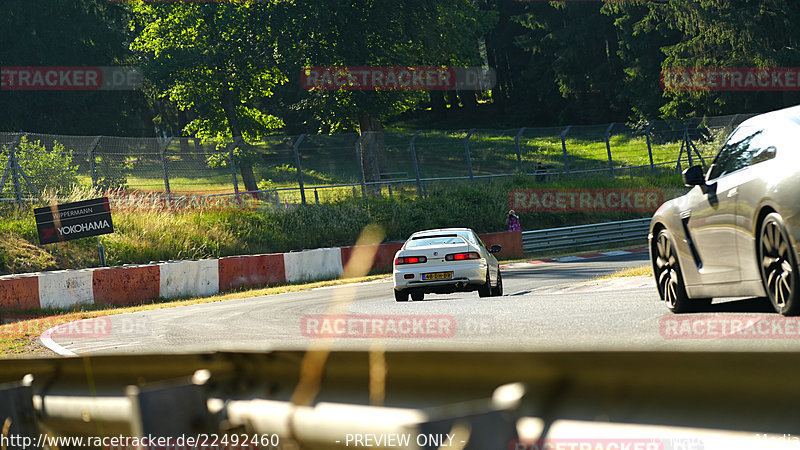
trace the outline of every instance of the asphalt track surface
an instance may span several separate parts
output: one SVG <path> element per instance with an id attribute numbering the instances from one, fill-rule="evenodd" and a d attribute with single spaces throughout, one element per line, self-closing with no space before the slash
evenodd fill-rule
<path id="1" fill-rule="evenodd" d="M 422 302 L 395 303 L 390 279 L 298 292 L 115 315 L 88 326 L 73 328 L 95 332 L 56 333 L 44 343 L 64 355 L 226 351 L 266 351 L 276 349 L 307 349 L 313 342 L 339 349 L 365 350 L 376 347 L 392 350 L 514 350 L 539 351 L 590 350 L 800 350 L 800 318 L 785 319 L 773 312 L 768 302 L 760 298 L 717 301 L 703 313 L 673 316 L 659 300 L 652 277 L 596 279 L 621 269 L 648 264 L 647 252 L 542 264 L 515 264 L 503 270 L 505 293 L 502 297 L 479 298 L 476 292 L 427 296 Z"/>

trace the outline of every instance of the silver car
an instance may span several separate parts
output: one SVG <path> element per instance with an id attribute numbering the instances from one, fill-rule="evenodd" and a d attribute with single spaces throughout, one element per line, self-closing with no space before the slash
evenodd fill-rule
<path id="1" fill-rule="evenodd" d="M 706 173 L 697 165 L 683 172 L 685 185 L 693 187 L 686 195 L 666 202 L 657 210 L 652 219 L 649 236 L 650 254 L 659 293 L 669 309 L 677 313 L 699 310 L 708 305 L 713 297 L 768 297 L 776 311 L 784 315 L 800 314 L 799 281 L 797 270 L 800 215 L 800 107 L 794 107 L 757 116 L 742 123 L 728 138 Z"/>
<path id="2" fill-rule="evenodd" d="M 409 294 L 414 301 L 423 300 L 425 293 L 436 293 L 443 294 L 478 290 L 480 297 L 501 296 L 503 292 L 502 276 L 498 262 L 492 253 L 501 251 L 500 245 L 494 245 L 489 250 L 475 232 L 467 228 L 449 228 L 421 231 L 413 234 L 396 254 L 393 267 L 394 293 L 396 302 L 408 301 Z"/>

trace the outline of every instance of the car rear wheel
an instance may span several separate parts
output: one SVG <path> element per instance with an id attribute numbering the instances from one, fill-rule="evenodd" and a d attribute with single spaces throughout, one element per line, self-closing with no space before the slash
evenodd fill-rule
<path id="1" fill-rule="evenodd" d="M 408 301 L 409 295 L 407 291 L 401 291 L 395 290 L 394 292 L 395 300 L 398 302 L 404 302 Z"/>
<path id="2" fill-rule="evenodd" d="M 492 288 L 491 288 L 488 268 L 487 267 L 487 272 L 486 279 L 485 283 L 478 288 L 478 291 L 479 297 L 487 297 L 491 296 L 492 292 Z"/>
<path id="3" fill-rule="evenodd" d="M 503 294 L 503 286 L 502 275 L 499 270 L 498 272 L 496 288 L 492 288 L 492 296 L 502 296 Z"/>
<path id="4" fill-rule="evenodd" d="M 411 297 L 413 301 L 422 301 L 424 298 L 424 292 L 420 291 L 414 291 L 411 293 Z"/>
<path id="5" fill-rule="evenodd" d="M 675 249 L 671 236 L 666 229 L 662 229 L 657 237 L 653 254 L 654 274 L 659 292 L 668 309 L 675 313 L 694 312 L 711 303 L 711 299 L 690 299 L 686 291 Z"/>
<path id="6" fill-rule="evenodd" d="M 800 301 L 797 297 L 799 285 L 794 252 L 788 236 L 786 228 L 780 215 L 776 213 L 770 213 L 765 219 L 761 228 L 759 243 L 759 257 L 762 280 L 768 296 L 775 310 L 783 315 L 797 315 L 800 311 Z"/>

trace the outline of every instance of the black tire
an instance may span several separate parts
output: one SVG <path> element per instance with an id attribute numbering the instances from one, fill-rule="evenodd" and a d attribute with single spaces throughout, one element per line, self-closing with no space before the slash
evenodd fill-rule
<path id="1" fill-rule="evenodd" d="M 492 296 L 502 296 L 503 294 L 503 286 L 502 275 L 500 271 L 498 269 L 497 283 L 495 288 L 492 288 Z"/>
<path id="2" fill-rule="evenodd" d="M 776 213 L 771 213 L 765 217 L 760 230 L 758 243 L 761 278 L 769 299 L 777 312 L 785 316 L 796 315 L 800 313 L 800 301 L 798 297 L 798 289 L 800 289 L 800 282 L 796 268 L 796 261 L 793 248 L 783 221 L 780 215 Z"/>
<path id="3" fill-rule="evenodd" d="M 407 302 L 409 297 L 409 295 L 407 291 L 401 291 L 395 290 L 394 292 L 395 300 L 398 302 Z"/>
<path id="4" fill-rule="evenodd" d="M 662 229 L 659 233 L 654 244 L 653 259 L 654 274 L 659 294 L 669 310 L 677 314 L 691 312 L 696 312 L 711 304 L 712 299 L 708 298 L 698 299 L 690 299 L 687 294 L 677 256 L 671 235 L 666 229 Z"/>
<path id="5" fill-rule="evenodd" d="M 411 296 L 412 300 L 415 301 L 422 301 L 424 298 L 424 292 L 420 291 L 412 291 Z"/>
<path id="6" fill-rule="evenodd" d="M 488 266 L 487 268 L 487 272 L 486 279 L 485 283 L 481 285 L 478 289 L 478 293 L 480 298 L 488 297 L 492 295 L 492 289 L 490 284 L 490 280 Z"/>

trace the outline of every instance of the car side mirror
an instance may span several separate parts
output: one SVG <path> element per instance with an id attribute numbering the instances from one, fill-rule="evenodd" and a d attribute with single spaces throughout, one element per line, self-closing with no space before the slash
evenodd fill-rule
<path id="1" fill-rule="evenodd" d="M 489 251 L 491 252 L 489 253 L 497 253 L 501 251 L 502 249 L 503 248 L 499 245 L 495 244 L 496 245 L 492 245 Z"/>
<path id="2" fill-rule="evenodd" d="M 691 187 L 692 186 L 700 186 L 703 193 L 706 194 L 709 192 L 709 185 L 707 185 L 705 177 L 703 170 L 701 166 L 696 165 L 687 169 L 682 173 L 685 186 Z"/>
<path id="3" fill-rule="evenodd" d="M 695 165 L 683 171 L 682 175 L 685 186 L 691 187 L 692 186 L 704 186 L 706 182 L 701 166 Z"/>

